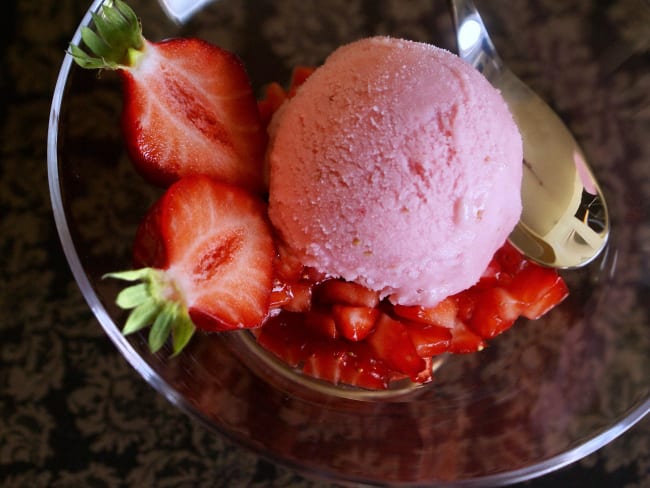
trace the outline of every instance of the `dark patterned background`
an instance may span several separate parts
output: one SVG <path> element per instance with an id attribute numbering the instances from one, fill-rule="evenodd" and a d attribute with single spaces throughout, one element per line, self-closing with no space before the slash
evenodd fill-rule
<path id="1" fill-rule="evenodd" d="M 1 5 L 0 122 L 2 153 L 0 160 L 0 261 L 3 278 L 0 282 L 0 483 L 3 487 L 152 486 L 184 486 L 323 487 L 331 485 L 309 480 L 254 455 L 209 432 L 172 407 L 136 374 L 110 343 L 83 300 L 64 259 L 51 215 L 46 169 L 46 138 L 50 100 L 65 47 L 88 5 L 85 0 L 5 0 Z M 646 418 L 614 442 L 578 463 L 523 486 L 531 488 L 554 487 L 650 487 L 650 418 Z M 614 34 L 632 60 L 612 54 L 614 62 L 633 62 L 648 69 L 650 40 L 648 16 L 636 16 L 636 11 L 643 13 L 642 0 L 600 1 L 581 1 L 582 11 L 602 11 L 613 25 L 622 18 L 631 19 L 626 28 Z M 639 76 L 647 96 L 648 71 L 636 69 Z M 647 105 L 638 109 L 648 119 Z"/>

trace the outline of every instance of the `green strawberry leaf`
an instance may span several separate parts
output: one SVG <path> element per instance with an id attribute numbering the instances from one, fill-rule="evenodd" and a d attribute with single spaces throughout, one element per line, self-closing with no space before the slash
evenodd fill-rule
<path id="1" fill-rule="evenodd" d="M 172 358 L 179 354 L 189 342 L 194 333 L 196 328 L 189 315 L 186 305 L 169 297 L 179 297 L 175 285 L 166 275 L 164 271 L 152 268 L 143 268 L 136 270 L 131 270 L 106 274 L 103 278 L 111 278 L 131 282 L 140 282 L 122 289 L 116 299 L 116 303 L 120 308 L 131 311 L 122 330 L 123 335 L 128 335 L 150 326 L 148 337 L 149 350 L 153 353 L 159 351 L 171 336 L 173 352 Z"/>

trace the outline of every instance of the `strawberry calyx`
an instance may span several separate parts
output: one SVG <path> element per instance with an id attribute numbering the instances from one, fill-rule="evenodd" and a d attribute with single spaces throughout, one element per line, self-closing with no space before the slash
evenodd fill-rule
<path id="1" fill-rule="evenodd" d="M 149 348 L 153 354 L 161 349 L 171 335 L 174 356 L 180 353 L 188 343 L 195 332 L 196 328 L 189 315 L 188 310 L 176 285 L 163 270 L 148 267 L 135 270 L 131 270 L 106 274 L 103 278 L 110 278 L 139 283 L 124 288 L 117 296 L 116 303 L 120 308 L 131 311 L 122 330 L 123 335 L 129 335 L 151 325 L 148 337 Z"/>
<path id="2" fill-rule="evenodd" d="M 137 59 L 143 54 L 145 43 L 140 22 L 136 14 L 127 4 L 120 0 L 115 0 L 111 3 L 105 3 L 99 13 L 92 13 L 93 27 L 82 27 L 81 36 L 87 51 L 74 44 L 70 44 L 69 53 L 80 67 L 87 69 L 121 69 L 131 67 L 137 63 Z"/>

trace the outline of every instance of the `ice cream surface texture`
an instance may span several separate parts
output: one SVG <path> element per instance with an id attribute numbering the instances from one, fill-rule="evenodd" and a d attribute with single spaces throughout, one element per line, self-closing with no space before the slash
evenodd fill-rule
<path id="1" fill-rule="evenodd" d="M 385 37 L 375 37 L 357 41 L 335 50 L 271 120 L 268 159 L 270 167 L 269 216 L 282 241 L 305 264 L 331 276 L 357 282 L 388 296 L 393 303 L 429 306 L 476 283 L 517 222 L 521 212 L 522 144 L 520 134 L 502 97 L 481 74 L 449 52 L 427 44 Z"/>

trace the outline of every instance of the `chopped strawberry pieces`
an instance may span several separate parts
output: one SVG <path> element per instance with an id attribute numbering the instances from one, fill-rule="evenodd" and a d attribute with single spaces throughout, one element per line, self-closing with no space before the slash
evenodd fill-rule
<path id="1" fill-rule="evenodd" d="M 327 310 L 312 309 L 304 314 L 304 326 L 307 328 L 317 336 L 325 338 L 334 339 L 339 338 L 339 330 L 334 316 Z"/>
<path id="2" fill-rule="evenodd" d="M 292 73 L 289 87 L 286 91 L 278 82 L 273 82 L 267 85 L 264 89 L 264 96 L 258 102 L 258 108 L 263 126 L 267 126 L 273 115 L 287 99 L 292 98 L 295 94 L 297 90 L 316 69 L 312 67 L 302 66 L 296 66 Z"/>
<path id="3" fill-rule="evenodd" d="M 304 362 L 309 354 L 308 345 L 314 342 L 314 338 L 310 336 L 308 332 L 303 325 L 304 318 L 299 314 L 291 313 L 284 313 L 277 316 L 270 317 L 265 323 L 263 327 L 258 333 L 257 341 L 263 347 L 274 354 L 291 367 L 296 367 Z"/>
<path id="4" fill-rule="evenodd" d="M 273 115 L 287 99 L 287 94 L 280 84 L 276 82 L 272 82 L 265 87 L 264 92 L 264 97 L 257 102 L 262 124 L 266 126 L 270 121 Z"/>
<path id="5" fill-rule="evenodd" d="M 397 315 L 405 319 L 420 323 L 431 325 L 436 325 L 451 328 L 454 326 L 458 312 L 458 305 L 456 300 L 452 297 L 448 297 L 433 307 L 426 308 L 419 306 L 408 306 L 396 305 L 392 308 Z"/>
<path id="6" fill-rule="evenodd" d="M 303 304 L 303 313 L 291 314 L 292 327 L 263 326 L 259 342 L 280 356 L 289 358 L 291 365 L 299 365 L 306 374 L 335 383 L 344 383 L 366 388 L 385 388 L 392 382 L 406 377 L 418 382 L 431 381 L 433 358 L 446 352 L 456 354 L 473 353 L 485 349 L 487 339 L 493 338 L 511 327 L 520 315 L 535 319 L 566 298 L 567 287 L 556 271 L 540 267 L 527 261 L 508 243 L 495 256 L 476 285 L 442 301 L 434 307 L 393 305 L 386 300 L 380 301 L 377 293 L 358 284 L 338 279 L 325 279 L 316 273 L 312 275 L 286 255 L 276 263 L 276 269 L 289 278 L 288 289 L 299 279 L 313 288 L 309 304 Z M 278 306 L 283 310 L 292 310 L 288 300 Z M 288 312 L 282 311 L 280 317 Z"/>
<path id="7" fill-rule="evenodd" d="M 293 71 L 291 77 L 290 85 L 287 94 L 289 98 L 293 97 L 298 89 L 309 77 L 315 71 L 315 67 L 305 66 L 296 66 Z"/>
<path id="8" fill-rule="evenodd" d="M 422 324 L 413 322 L 404 324 L 409 336 L 416 349 L 417 353 L 421 358 L 426 359 L 443 353 L 449 350 L 452 338 L 452 334 L 451 329 L 443 326 Z"/>
<path id="9" fill-rule="evenodd" d="M 452 338 L 449 347 L 449 352 L 457 354 L 472 353 L 483 350 L 486 346 L 485 341 L 478 335 L 467 328 L 464 323 L 459 321 L 452 331 Z"/>
<path id="10" fill-rule="evenodd" d="M 305 362 L 303 372 L 311 376 L 336 384 L 342 383 L 362 387 L 368 389 L 387 389 L 393 372 L 382 362 L 374 358 L 371 350 L 366 343 L 357 343 L 347 344 L 341 341 L 336 342 L 332 341 L 325 343 L 320 343 L 313 348 L 312 353 Z"/>
<path id="11" fill-rule="evenodd" d="M 368 389 L 383 389 L 387 388 L 394 373 L 385 363 L 375 357 L 369 345 L 364 342 L 350 342 L 339 339 L 324 338 L 305 326 L 303 314 L 283 313 L 278 316 L 269 318 L 258 334 L 258 343 L 290 366 L 301 369 L 307 375 L 337 384 L 342 383 Z"/>
<path id="12" fill-rule="evenodd" d="M 561 301 L 568 295 L 568 289 L 564 281 L 554 270 L 531 263 L 527 263 L 518 274 L 514 276 L 506 288 L 512 297 L 521 303 L 521 315 L 531 319 L 537 319 L 543 315 Z"/>
<path id="13" fill-rule="evenodd" d="M 353 306 L 376 307 L 379 302 L 379 297 L 378 293 L 359 284 L 345 281 L 344 280 L 328 280 L 317 286 L 314 292 L 317 301 L 326 304 L 332 304 L 341 303 Z"/>
<path id="14" fill-rule="evenodd" d="M 423 359 L 419 356 L 415 347 L 411 340 L 406 326 L 401 322 L 392 318 L 385 314 L 381 314 L 374 329 L 373 333 L 368 336 L 366 340 L 371 347 L 378 358 L 382 360 L 390 367 L 396 371 L 407 375 L 412 378 L 416 378 L 425 366 Z"/>
<path id="15" fill-rule="evenodd" d="M 331 313 L 337 329 L 343 337 L 351 341 L 360 341 L 365 339 L 372 331 L 379 316 L 380 312 L 376 307 L 354 306 L 336 304 L 332 306 Z"/>
<path id="16" fill-rule="evenodd" d="M 499 287 L 495 287 L 483 290 L 475 295 L 476 300 L 471 318 L 467 324 L 472 331 L 483 338 L 491 338 L 503 332 L 512 326 L 520 314 L 521 304 L 515 299 L 505 290 Z"/>
<path id="17" fill-rule="evenodd" d="M 270 309 L 280 309 L 292 312 L 308 312 L 311 308 L 313 284 L 306 280 L 302 280 L 290 282 L 284 282 L 276 280 L 271 294 L 270 305 Z"/>

